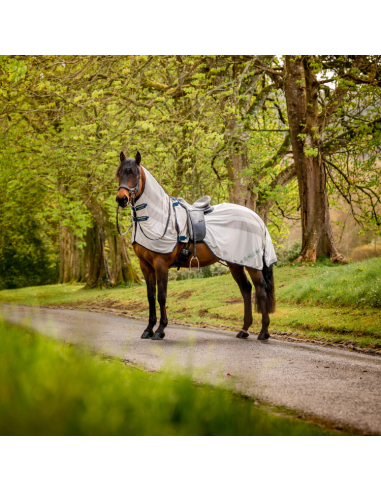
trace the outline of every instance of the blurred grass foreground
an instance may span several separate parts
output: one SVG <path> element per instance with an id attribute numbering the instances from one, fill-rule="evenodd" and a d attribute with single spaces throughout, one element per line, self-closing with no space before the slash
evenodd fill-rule
<path id="1" fill-rule="evenodd" d="M 330 433 L 316 426 L 286 418 L 274 417 L 264 410 L 254 406 L 252 401 L 232 394 L 226 390 L 195 385 L 187 376 L 177 376 L 174 380 L 166 373 L 151 374 L 126 366 L 119 361 L 92 355 L 81 349 L 66 345 L 0 322 L 0 435 L 235 435 L 329 435 Z"/>

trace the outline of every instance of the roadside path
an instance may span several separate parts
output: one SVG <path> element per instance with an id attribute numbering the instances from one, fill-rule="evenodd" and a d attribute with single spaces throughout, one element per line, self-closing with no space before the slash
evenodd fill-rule
<path id="1" fill-rule="evenodd" d="M 182 366 L 191 366 L 195 368 L 194 376 L 198 380 L 206 380 L 212 384 L 226 380 L 237 390 L 252 397 L 261 399 L 277 406 L 283 406 L 344 425 L 350 425 L 368 432 L 381 434 L 381 358 L 365 355 L 271 339 L 267 342 L 258 342 L 253 336 L 247 341 L 237 340 L 233 332 L 169 325 L 166 331 L 166 339 L 160 343 L 139 339 L 146 326 L 146 322 L 105 314 L 72 310 L 38 309 L 25 307 L 3 306 L 3 315 L 5 319 L 16 324 L 29 326 L 40 332 L 67 342 L 84 343 L 91 349 L 112 356 L 118 356 L 131 363 L 152 371 L 160 370 L 164 364 L 172 363 Z"/>

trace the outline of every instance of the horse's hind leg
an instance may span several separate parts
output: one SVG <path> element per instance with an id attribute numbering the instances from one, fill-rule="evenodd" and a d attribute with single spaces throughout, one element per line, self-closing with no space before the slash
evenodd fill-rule
<path id="1" fill-rule="evenodd" d="M 254 284 L 256 292 L 256 305 L 258 313 L 262 314 L 262 329 L 258 337 L 258 340 L 268 340 L 270 336 L 268 329 L 270 324 L 269 309 L 269 302 L 266 290 L 266 283 L 261 271 L 256 270 L 252 269 L 247 269 Z"/>
<path id="2" fill-rule="evenodd" d="M 149 323 L 141 338 L 144 339 L 151 339 L 154 335 L 153 329 L 156 324 L 157 320 L 156 311 L 156 278 L 155 271 L 151 265 L 146 261 L 141 259 L 140 262 L 141 269 L 145 278 L 147 289 L 147 295 L 149 303 Z"/>
<path id="3" fill-rule="evenodd" d="M 249 337 L 249 329 L 253 322 L 252 307 L 251 296 L 252 290 L 252 286 L 248 279 L 243 266 L 229 264 L 229 268 L 235 281 L 236 281 L 240 289 L 244 302 L 244 325 L 241 331 L 238 333 L 237 338 L 241 338 L 244 339 Z"/>

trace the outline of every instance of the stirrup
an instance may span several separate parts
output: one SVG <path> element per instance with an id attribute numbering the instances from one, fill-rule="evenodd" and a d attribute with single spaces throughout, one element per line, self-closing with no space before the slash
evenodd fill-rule
<path id="1" fill-rule="evenodd" d="M 200 271 L 200 266 L 199 261 L 197 257 L 193 256 L 190 262 L 189 271 L 194 271 L 198 273 L 200 273 L 201 269 Z M 197 260 L 198 265 L 197 268 L 192 268 L 192 264 L 193 260 Z"/>

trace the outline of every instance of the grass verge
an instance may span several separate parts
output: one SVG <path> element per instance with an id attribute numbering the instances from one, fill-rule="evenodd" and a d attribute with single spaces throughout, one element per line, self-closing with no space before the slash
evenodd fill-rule
<path id="1" fill-rule="evenodd" d="M 84 351 L 8 325 L 0 321 L 0 427 L 0 435 L 299 435 L 330 435 L 334 433 L 317 426 L 287 418 L 280 418 L 254 406 L 251 400 L 234 395 L 223 389 L 194 385 L 188 375 L 180 376 L 173 380 L 169 373 L 150 374 L 124 365 L 119 361 L 91 355 Z"/>
<path id="2" fill-rule="evenodd" d="M 278 304 L 277 312 L 271 316 L 271 333 L 297 334 L 310 338 L 322 338 L 331 343 L 353 343 L 360 347 L 371 349 L 381 349 L 381 259 L 377 258 L 352 265 L 331 267 L 323 262 L 316 265 L 298 265 L 276 268 L 275 272 Z M 168 295 L 168 310 L 171 321 L 198 325 L 231 329 L 241 329 L 243 319 L 243 302 L 238 288 L 230 274 L 220 277 L 174 282 L 169 282 Z M 85 309 L 106 308 L 147 318 L 148 312 L 145 285 L 128 288 L 124 287 L 103 291 L 84 291 L 80 285 L 58 285 L 0 292 L 0 302 L 33 305 L 48 305 L 80 307 Z M 260 317 L 256 315 L 254 329 L 260 329 Z"/>
<path id="3" fill-rule="evenodd" d="M 296 282 L 291 282 L 282 286 L 282 290 L 281 297 L 283 301 L 296 302 L 311 305 L 318 305 L 365 308 L 381 308 L 381 258 L 375 258 L 361 262 L 334 268 L 326 267 L 299 267 L 299 271 L 304 268 L 306 274 Z M 309 273 L 313 269 L 313 276 Z M 283 275 L 283 280 L 286 280 L 285 275 Z"/>

